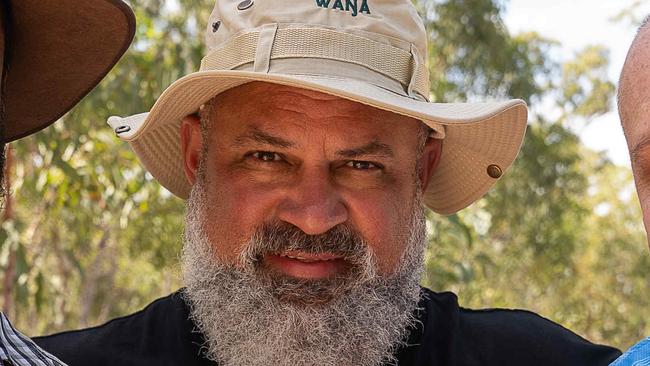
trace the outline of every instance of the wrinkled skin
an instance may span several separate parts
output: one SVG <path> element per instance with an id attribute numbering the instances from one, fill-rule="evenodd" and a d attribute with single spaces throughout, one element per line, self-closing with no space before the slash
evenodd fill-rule
<path id="1" fill-rule="evenodd" d="M 650 231 L 650 26 L 645 26 L 640 31 L 629 51 L 621 76 L 619 87 L 619 111 L 629 150 L 636 188 L 641 205 L 646 232 Z"/>
<path id="2" fill-rule="evenodd" d="M 216 259 L 226 264 L 236 265 L 245 244 L 259 225 L 276 220 L 294 225 L 308 235 L 322 234 L 339 224 L 351 225 L 365 238 L 377 260 L 380 274 L 392 274 L 402 257 L 407 240 L 405 229 L 412 211 L 414 193 L 418 184 L 425 189 L 440 156 L 441 144 L 440 140 L 428 139 L 419 157 L 417 146 L 422 126 L 420 121 L 329 95 L 297 88 L 264 83 L 249 83 L 222 93 L 213 101 L 209 129 L 202 135 L 199 116 L 188 116 L 183 120 L 181 130 L 185 173 L 191 184 L 196 181 L 202 152 L 206 153 L 204 170 L 206 185 L 205 196 L 209 203 L 209 222 L 204 223 L 211 242 L 220 244 L 215 247 Z M 337 275 L 345 269 L 345 260 L 326 262 L 322 258 L 309 258 L 321 262 L 308 265 L 276 256 L 264 257 L 265 266 L 275 271 L 298 278 L 318 280 Z M 419 159 L 421 168 L 416 174 Z M 298 257 L 302 253 L 290 253 Z"/>

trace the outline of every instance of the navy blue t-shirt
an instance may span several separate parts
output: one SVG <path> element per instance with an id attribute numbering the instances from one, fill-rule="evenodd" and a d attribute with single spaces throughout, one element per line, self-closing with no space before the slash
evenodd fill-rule
<path id="1" fill-rule="evenodd" d="M 470 310 L 459 307 L 457 297 L 451 293 L 436 293 L 423 288 L 418 317 L 421 322 L 411 333 L 407 347 L 400 349 L 397 356 L 400 365 L 454 366 L 493 365 L 572 365 L 608 365 L 622 354 L 617 349 L 593 344 L 561 326 L 531 312 L 518 310 Z M 204 338 L 196 329 L 189 317 L 189 311 L 182 290 L 154 302 L 135 314 L 113 320 L 101 326 L 82 330 L 72 331 L 34 339 L 37 344 L 71 366 L 90 365 L 94 366 L 111 365 L 183 365 L 188 366 L 217 365 L 203 357 Z"/>

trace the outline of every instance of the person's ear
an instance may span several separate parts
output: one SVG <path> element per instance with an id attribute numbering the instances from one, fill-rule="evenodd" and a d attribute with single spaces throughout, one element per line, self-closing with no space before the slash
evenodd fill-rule
<path id="1" fill-rule="evenodd" d="M 185 175 L 189 183 L 193 186 L 196 181 L 201 155 L 202 147 L 202 139 L 200 122 L 200 118 L 194 114 L 185 117 L 181 123 L 181 152 L 183 155 L 183 166 Z"/>
<path id="2" fill-rule="evenodd" d="M 419 177 L 421 185 L 423 191 L 426 191 L 432 175 L 439 163 L 442 151 L 442 146 L 443 140 L 429 137 L 426 142 L 423 152 L 420 158 L 421 159 L 420 164 L 421 168 Z"/>

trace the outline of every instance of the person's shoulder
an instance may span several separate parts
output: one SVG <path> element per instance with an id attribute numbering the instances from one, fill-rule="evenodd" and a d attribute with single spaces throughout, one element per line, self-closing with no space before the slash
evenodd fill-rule
<path id="1" fill-rule="evenodd" d="M 179 331 L 176 326 L 187 318 L 187 311 L 180 291 L 156 300 L 138 312 L 111 320 L 99 326 L 84 329 L 69 331 L 41 337 L 33 338 L 39 346 L 58 357 L 70 366 L 91 364 L 96 365 L 120 364 L 122 365 L 149 364 L 152 355 L 156 354 L 157 348 L 164 347 L 164 339 Z"/>
<path id="2" fill-rule="evenodd" d="M 526 364 L 553 365 L 608 365 L 621 355 L 620 350 L 607 346 L 594 344 L 562 326 L 550 320 L 530 311 L 514 309 L 490 309 L 476 310 L 459 308 L 459 334 L 461 334 L 461 348 L 476 350 L 474 354 L 479 360 L 490 360 L 495 364 L 518 364 L 525 361 Z"/>
<path id="3" fill-rule="evenodd" d="M 411 348 L 402 354 L 410 360 L 429 360 L 436 364 L 455 365 L 594 365 L 608 365 L 620 355 L 620 351 L 614 348 L 594 344 L 558 324 L 530 311 L 507 309 L 491 309 L 477 310 L 467 309 L 459 306 L 457 296 L 450 292 L 439 293 L 423 288 L 420 305 L 418 336 L 411 339 L 411 343 L 419 344 L 418 350 L 415 354 Z M 428 364 L 432 362 L 414 362 L 410 364 Z"/>

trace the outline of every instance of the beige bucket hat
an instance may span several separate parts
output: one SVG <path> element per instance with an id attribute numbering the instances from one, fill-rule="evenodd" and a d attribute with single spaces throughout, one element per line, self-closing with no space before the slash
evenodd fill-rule
<path id="1" fill-rule="evenodd" d="M 527 111 L 526 104 L 520 100 L 486 103 L 429 103 L 429 76 L 424 57 L 427 53 L 427 35 L 422 22 L 410 0 L 217 0 L 206 30 L 207 53 L 199 70 L 178 80 L 165 90 L 149 112 L 125 118 L 111 117 L 108 122 L 120 138 L 128 142 L 149 172 L 172 193 L 184 199 L 188 198 L 191 188 L 184 175 L 180 142 L 180 121 L 186 116 L 197 112 L 202 105 L 221 92 L 253 80 L 288 85 L 322 92 L 418 119 L 433 128 L 437 136 L 444 139 L 441 161 L 425 194 L 425 202 L 430 209 L 441 214 L 453 214 L 483 196 L 515 159 L 521 145 L 526 127 Z"/>
<path id="2" fill-rule="evenodd" d="M 9 142 L 39 131 L 57 120 L 75 105 L 99 83 L 127 50 L 135 34 L 135 17 L 129 6 L 121 0 L 0 0 L 1 23 L 5 74 L 3 99 L 4 109 L 4 140 Z"/>

